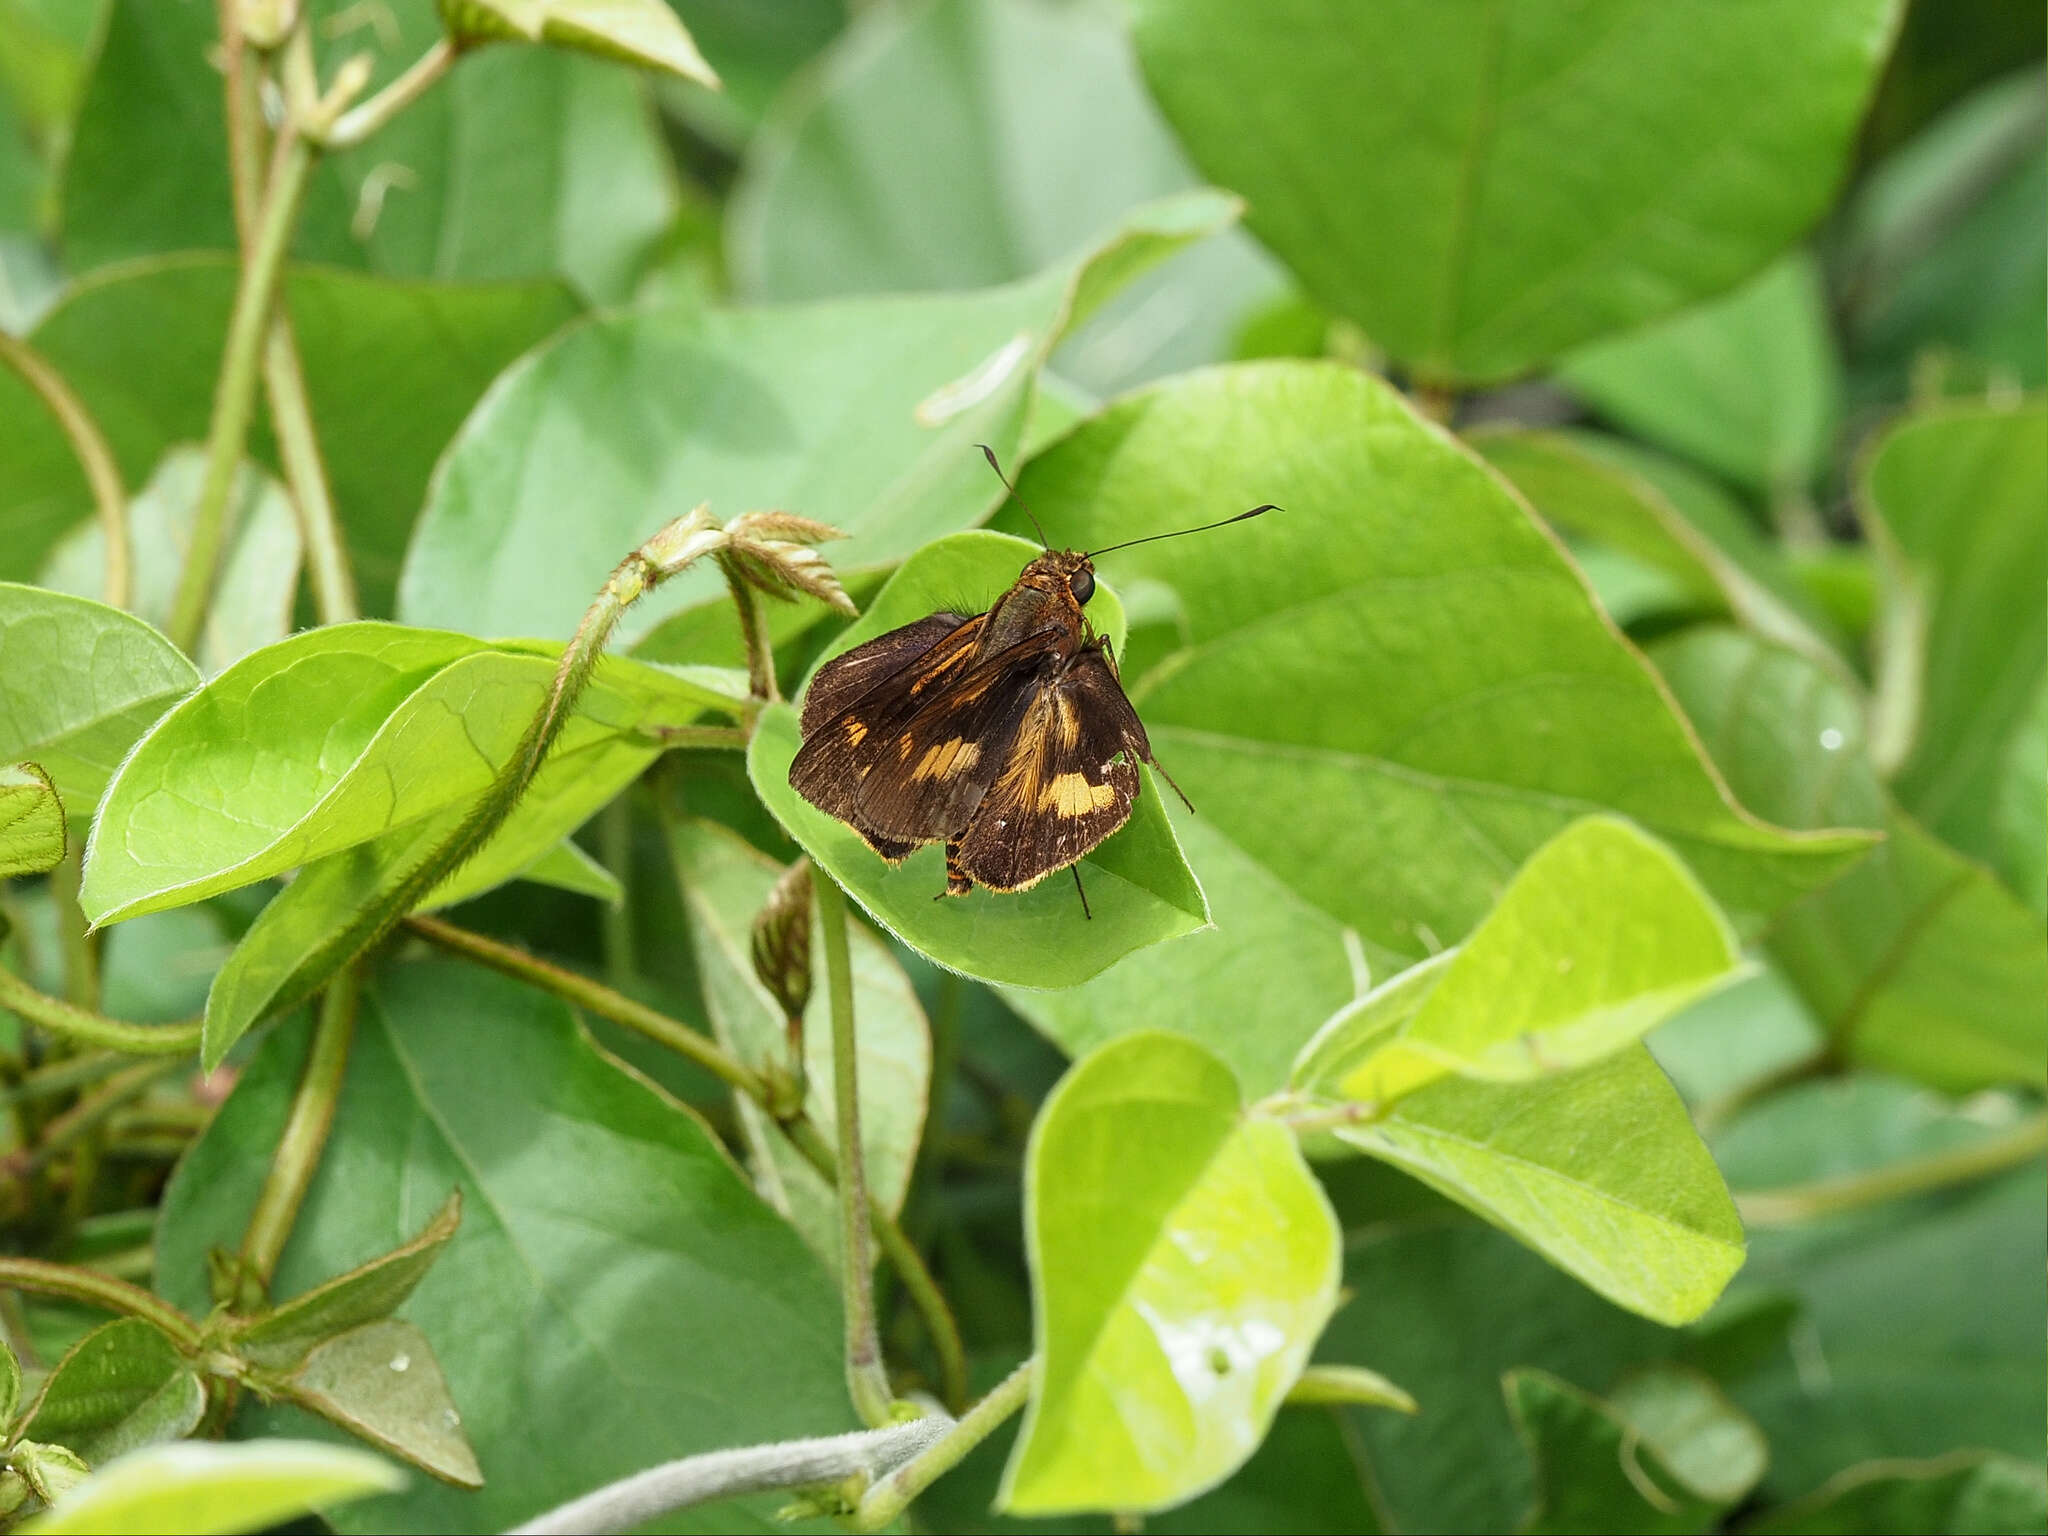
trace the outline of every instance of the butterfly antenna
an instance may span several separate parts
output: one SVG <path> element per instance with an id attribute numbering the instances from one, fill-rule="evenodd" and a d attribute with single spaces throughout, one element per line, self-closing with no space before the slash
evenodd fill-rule
<path id="1" fill-rule="evenodd" d="M 1264 504 L 1217 522 L 1192 528 L 1138 538 L 1087 552 L 1088 558 L 1145 543 L 1219 528 L 1259 516 L 1267 512 L 1281 509 L 1273 504 Z"/>
<path id="2" fill-rule="evenodd" d="M 992 448 L 986 444 L 977 444 L 993 470 L 1005 486 L 1009 494 L 1025 512 L 1040 539 L 1042 546 L 1049 550 L 1050 545 L 1032 510 L 1017 492 L 1015 486 L 1003 472 Z"/>

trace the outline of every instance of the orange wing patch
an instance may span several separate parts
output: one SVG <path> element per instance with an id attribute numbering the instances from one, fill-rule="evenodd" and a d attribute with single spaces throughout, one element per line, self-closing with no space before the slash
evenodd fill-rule
<path id="1" fill-rule="evenodd" d="M 1088 815 L 1111 805 L 1117 798 L 1116 788 L 1108 782 L 1093 784 L 1081 773 L 1069 772 L 1056 775 L 1038 797 L 1037 806 L 1040 811 L 1052 811 L 1061 817 L 1074 818 Z"/>
<path id="2" fill-rule="evenodd" d="M 915 780 L 947 779 L 970 771 L 980 759 L 981 749 L 978 744 L 956 737 L 927 749 L 910 772 Z"/>

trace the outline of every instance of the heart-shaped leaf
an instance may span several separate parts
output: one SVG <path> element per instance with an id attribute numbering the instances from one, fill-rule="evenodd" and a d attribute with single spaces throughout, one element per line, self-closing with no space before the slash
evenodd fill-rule
<path id="1" fill-rule="evenodd" d="M 1200 168 L 1249 199 L 1248 223 L 1324 304 L 1358 321 L 1376 343 L 1427 378 L 1486 380 L 1511 375 L 1604 332 L 1629 329 L 1754 273 L 1815 218 L 1831 195 L 1902 8 L 1897 0 L 1781 1 L 1731 10 L 1714 0 L 1594 0 L 1566 9 L 1505 4 L 1443 6 L 1430 0 L 1333 7 L 1316 0 L 1272 0 L 1249 11 L 1230 0 L 1142 0 L 1135 33 L 1146 80 Z"/>
<path id="2" fill-rule="evenodd" d="M 1377 993 L 1336 1017 L 1306 1048 L 1296 1081 L 1355 1101 L 1386 1103 L 1449 1074 L 1500 1081 L 1523 1080 L 1588 1064 L 1637 1040 L 1658 1024 L 1741 974 L 1739 949 L 1726 921 L 1674 855 L 1626 823 L 1602 816 L 1575 823 L 1530 856 L 1493 910 L 1447 963 L 1430 962 L 1427 994 L 1418 996 L 1415 967 L 1381 989 L 1415 1001 L 1389 1029 L 1391 1009 Z"/>
<path id="3" fill-rule="evenodd" d="M 197 671 L 159 632 L 127 614 L 98 602 L 11 583 L 0 583 L 0 760 L 32 759 L 49 775 L 73 816 L 90 814 L 114 769 L 136 739 L 177 699 L 199 683 Z"/>
<path id="4" fill-rule="evenodd" d="M 1037 1367 L 1032 1402 L 1004 1478 L 1000 1505 L 1015 1514 L 1162 1509 L 1183 1502 L 1231 1474 L 1256 1449 L 1336 1304 L 1341 1242 L 1335 1217 L 1288 1129 L 1246 1114 L 1231 1068 L 1192 1041 L 1156 1031 L 1116 1040 L 1074 1067 L 1045 1102 L 1026 1156 L 1026 1239 L 1033 1284 Z"/>
<path id="5" fill-rule="evenodd" d="M 934 899 L 945 887 L 943 851 L 932 845 L 891 868 L 850 827 L 812 806 L 788 785 L 789 767 L 800 744 L 794 709 L 764 711 L 749 750 L 748 773 L 761 799 L 825 872 L 838 881 L 883 927 L 940 964 L 979 978 L 1033 988 L 1067 987 L 1095 975 L 1135 949 L 1198 930 L 1208 922 L 1207 906 L 1158 801 L 1164 788 L 1149 772 L 1130 821 L 1079 864 L 1092 918 L 1086 915 L 1067 875 L 1047 879 L 1023 893 L 997 893 L 978 888 L 963 898 Z M 936 542 L 909 559 L 862 617 L 836 641 L 829 655 L 941 609 L 979 612 L 1006 589 L 1037 550 L 1020 540 L 990 532 L 969 532 Z M 1120 649 L 1124 635 L 1123 612 L 1113 592 L 1099 583 L 1089 609 L 1092 622 Z"/>

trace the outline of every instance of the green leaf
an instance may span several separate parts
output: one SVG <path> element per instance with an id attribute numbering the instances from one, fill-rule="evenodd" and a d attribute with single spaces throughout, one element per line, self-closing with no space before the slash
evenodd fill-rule
<path id="1" fill-rule="evenodd" d="M 67 828 L 63 807 L 51 779 L 37 764 L 27 762 L 0 765 L 0 878 L 45 872 L 61 862 L 67 850 Z"/>
<path id="2" fill-rule="evenodd" d="M 1773 1350 L 1730 1391 L 1770 1438 L 1774 1457 L 1763 1489 L 1772 1500 L 1804 1496 L 1845 1467 L 1868 1461 L 1939 1456 L 1959 1448 L 1997 1451 L 2039 1466 L 2048 1417 L 2036 1355 L 2041 1339 L 2043 1265 L 2048 1255 L 2040 1214 L 2048 1188 L 2037 1160 L 2002 1175 L 1862 1210 L 1753 1231 L 1743 1289 L 1795 1295 L 1802 1311 L 1789 1348 Z M 1901 1162 L 1970 1147 L 2034 1108 L 2028 1101 L 1983 1097 L 1963 1108 L 1898 1079 L 1863 1075 L 1809 1083 L 1764 1099 L 1714 1134 L 1715 1153 L 1738 1190 L 1765 1190 L 1870 1173 Z"/>
<path id="3" fill-rule="evenodd" d="M 95 1466 L 145 1445 L 182 1438 L 197 1426 L 206 1408 L 207 1393 L 193 1364 L 155 1326 L 136 1318 L 120 1318 L 94 1329 L 68 1352 L 45 1381 L 21 1431 L 31 1438 L 65 1444 Z"/>
<path id="4" fill-rule="evenodd" d="M 1659 644 L 1652 655 L 1739 795 L 1787 825 L 1856 824 L 1884 827 L 1887 841 L 1835 883 L 1780 915 L 1765 935 L 1771 954 L 1840 1049 L 1852 1057 L 1956 1092 L 2006 1082 L 2041 1082 L 2048 1073 L 2048 1024 L 2036 1004 L 2048 989 L 2048 942 L 2038 918 L 1984 867 L 1964 858 L 1890 804 L 1868 761 L 1862 715 L 1831 679 L 1803 659 L 1732 631 L 1700 630 Z"/>
<path id="5" fill-rule="evenodd" d="M 317 1345 L 276 1389 L 281 1397 L 460 1488 L 478 1488 L 483 1478 L 436 1356 L 427 1338 L 413 1324 L 387 1318 L 338 1334 Z"/>
<path id="6" fill-rule="evenodd" d="M 1419 1406 L 1411 1395 L 1380 1373 L 1362 1367 L 1343 1365 L 1310 1365 L 1304 1369 L 1288 1393 L 1286 1401 L 1289 1406 L 1349 1404 L 1389 1408 L 1411 1415 L 1419 1412 Z"/>
<path id="7" fill-rule="evenodd" d="M 452 40 L 466 44 L 497 39 L 535 42 L 660 69 L 716 89 L 720 82 L 675 12 L 660 0 L 438 0 L 444 26 Z"/>
<path id="8" fill-rule="evenodd" d="M 1725 920 L 1674 856 L 1626 823 L 1602 816 L 1576 822 L 1530 856 L 1487 918 L 1444 966 L 1431 961 L 1426 995 L 1416 997 L 1410 971 L 1387 985 L 1404 999 L 1398 1023 L 1387 1029 L 1388 1004 L 1370 999 L 1338 1016 L 1304 1051 L 1314 1070 L 1296 1079 L 1359 1102 L 1388 1102 L 1450 1074 L 1499 1081 L 1525 1080 L 1588 1064 L 1638 1040 L 1659 1023 L 1740 974 L 1739 949 Z"/>
<path id="9" fill-rule="evenodd" d="M 1679 466 L 1626 442 L 1586 432 L 1482 428 L 1468 435 L 1468 443 L 1516 486 L 1544 520 L 1575 541 L 1590 541 L 1652 570 L 1666 589 L 1653 613 L 1674 608 L 1686 618 L 1724 614 L 1847 675 L 1847 668 L 1835 647 L 1833 629 L 1776 550 L 1757 534 L 1747 516 L 1712 485 Z M 1576 550 L 1583 565 L 1588 552 Z"/>
<path id="10" fill-rule="evenodd" d="M 303 550 L 296 516 L 282 486 L 246 464 L 240 470 L 229 507 L 228 541 L 197 652 L 202 671 L 209 676 L 250 652 L 290 634 Z M 128 502 L 129 541 L 135 584 L 129 608 L 139 617 L 160 627 L 168 623 L 184 550 L 188 548 L 206 461 L 203 449 L 187 446 L 172 448 L 157 465 L 148 483 Z M 90 598 L 105 590 L 105 533 L 96 519 L 82 524 L 55 547 L 39 578 L 41 586 Z"/>
<path id="11" fill-rule="evenodd" d="M 1191 1041 L 1154 1031 L 1116 1041 L 1074 1067 L 1041 1110 L 1026 1157 L 1026 1235 L 1033 1284 L 1037 1372 L 1033 1397 L 998 1499 L 1016 1514 L 1169 1508 L 1222 1481 L 1255 1451 L 1336 1304 L 1341 1241 L 1334 1215 L 1284 1126 L 1244 1115 L 1236 1079 L 1225 1064 Z"/>
<path id="12" fill-rule="evenodd" d="M 1130 821 L 1080 863 L 1092 917 L 1085 917 L 1071 880 L 1061 875 L 1018 894 L 975 890 L 961 899 L 933 900 L 944 889 L 943 850 L 930 846 L 891 868 L 851 828 L 810 805 L 788 785 L 789 768 L 799 745 L 796 711 L 783 706 L 763 712 L 748 752 L 748 775 L 763 802 L 822 869 L 838 881 L 880 925 L 939 964 L 982 979 L 1035 988 L 1071 986 L 1111 966 L 1133 950 L 1200 929 L 1209 918 L 1200 887 L 1182 857 L 1160 802 L 1166 788 L 1149 774 Z M 980 610 L 1010 585 L 1036 549 L 1004 535 L 974 531 L 937 542 L 909 559 L 860 620 L 839 636 L 828 655 L 945 607 Z M 1100 584 L 1091 605 L 1091 621 L 1119 648 L 1124 637 L 1123 613 L 1113 593 Z"/>
<path id="13" fill-rule="evenodd" d="M 777 864 L 719 823 L 695 819 L 674 823 L 669 836 L 710 1021 L 721 1044 L 755 1069 L 785 1068 L 788 1056 L 783 1010 L 756 978 L 750 957 L 751 927 L 781 872 Z M 850 945 L 857 1033 L 862 1138 L 869 1194 L 893 1214 L 902 1210 L 924 1127 L 932 1066 L 930 1029 L 911 983 L 887 945 L 863 925 L 853 924 Z M 836 1270 L 839 1255 L 838 1210 L 834 1188 L 796 1151 L 753 1100 L 741 1099 L 737 1106 L 758 1188 L 793 1224 L 821 1259 Z M 812 977 L 818 978 L 804 1016 L 805 1114 L 836 1147 L 831 1032 L 821 935 L 813 935 Z"/>
<path id="14" fill-rule="evenodd" d="M 1142 207 L 1084 256 L 1007 287 L 964 294 L 854 299 L 823 305 L 709 310 L 661 306 L 591 321 L 528 358 L 471 417 L 442 462 L 401 579 L 400 612 L 409 620 L 483 633 L 567 634 L 616 560 L 675 513 L 680 496 L 727 517 L 752 507 L 783 506 L 849 532 L 827 552 L 841 571 L 897 561 L 933 537 L 982 521 L 1003 494 L 974 445 L 985 441 L 1011 462 L 1030 412 L 1034 380 L 1043 359 L 1066 331 L 1137 272 L 1232 219 L 1235 201 L 1204 191 Z M 679 604 L 713 594 L 717 580 L 711 571 L 673 581 L 675 604 L 641 604 L 621 632 L 635 638 Z"/>
<path id="15" fill-rule="evenodd" d="M 1655 1450 L 1680 1483 L 1697 1496 L 1725 1505 L 1740 1503 L 1759 1482 L 1768 1464 L 1768 1445 L 1756 1425 L 1729 1401 L 1710 1376 L 1691 1366 L 1662 1363 L 1625 1376 L 1607 1395 L 1607 1404 L 1634 1435 Z"/>
<path id="16" fill-rule="evenodd" d="M 1989 1453 L 1967 1451 L 1922 1462 L 1880 1461 L 1847 1468 L 1806 1497 L 1768 1511 L 1740 1527 L 1746 1536 L 1922 1536 L 1926 1533 L 2033 1532 L 2048 1524 L 2048 1474 L 2031 1461 Z"/>
<path id="17" fill-rule="evenodd" d="M 412 1240 L 275 1308 L 242 1327 L 235 1336 L 238 1350 L 252 1362 L 268 1369 L 283 1370 L 297 1366 L 314 1346 L 347 1332 L 387 1319 L 417 1288 L 457 1230 L 462 1209 L 459 1187 Z"/>
<path id="18" fill-rule="evenodd" d="M 624 890 L 619 878 L 573 841 L 564 838 L 554 844 L 536 860 L 519 869 L 519 878 L 563 890 L 592 897 L 616 908 L 624 901 Z M 436 896 L 435 905 L 451 905 L 454 899 L 448 892 L 456 889 L 464 871 L 459 870 Z"/>
<path id="19" fill-rule="evenodd" d="M 1089 549 L 1272 501 L 1284 508 L 1242 527 L 1105 554 L 1099 574 L 1125 592 L 1144 582 L 1172 593 L 1183 621 L 1180 648 L 1127 685 L 1159 758 L 1197 809 L 1177 822 L 1218 914 L 1219 935 L 1125 962 L 1110 978 L 1063 998 L 1015 997 L 1013 1004 L 1065 1045 L 1150 1024 L 1224 1032 L 1253 1093 L 1277 1086 L 1299 1046 L 1357 991 L 1355 957 L 1383 977 L 1462 938 L 1491 908 L 1514 869 L 1558 831 L 1585 814 L 1619 813 L 1673 847 L 1742 930 L 1838 871 L 1868 835 L 1794 835 L 1766 826 L 1732 804 L 1644 661 L 1618 638 L 1555 543 L 1497 477 L 1424 421 L 1386 384 L 1334 363 L 1270 362 L 1204 370 L 1116 402 L 1029 464 L 1020 488 L 1056 544 Z"/>
<path id="20" fill-rule="evenodd" d="M 1251 17 L 1229 0 L 1143 0 L 1135 32 L 1145 76 L 1184 144 L 1210 178 L 1247 196 L 1249 227 L 1292 267 L 1311 296 L 1358 321 L 1375 342 L 1422 376 L 1483 381 L 1511 375 L 1605 332 L 1629 329 L 1753 274 L 1820 213 L 1832 194 L 1901 9 L 1896 0 L 1784 1 L 1730 12 L 1714 0 L 1595 0 L 1568 10 L 1502 4 L 1446 8 L 1424 0 L 1334 10 L 1311 0 L 1262 5 Z"/>
<path id="21" fill-rule="evenodd" d="M 1512 1370 L 1502 1380 L 1509 1407 L 1536 1469 L 1538 1500 L 1521 1529 L 1534 1533 L 1624 1530 L 1647 1532 L 1704 1532 L 1761 1474 L 1767 1454 L 1761 1434 L 1709 1382 L 1667 1366 L 1653 1373 L 1659 1390 L 1657 1421 L 1647 1424 L 1620 1403 L 1606 1403 L 1541 1370 Z M 1739 1483 L 1733 1496 L 1722 1490 Z"/>
<path id="22" fill-rule="evenodd" d="M 21 1401 L 23 1382 L 20 1364 L 12 1346 L 0 1340 L 0 1425 L 11 1429 Z"/>
<path id="23" fill-rule="evenodd" d="M 871 293 L 967 288 L 1013 281 L 1067 258 L 1134 206 L 1199 184 L 1139 81 L 1128 35 L 1108 8 L 1046 7 L 1023 0 L 942 0 L 929 6 L 861 12 L 811 72 L 783 98 L 746 151 L 727 217 L 727 246 L 736 288 L 749 299 L 783 301 Z M 1218 358 L 1238 314 L 1280 285 L 1272 265 L 1241 232 L 1226 230 L 1137 282 L 1060 348 L 1060 373 L 1098 393 Z"/>
<path id="24" fill-rule="evenodd" d="M 578 313 L 574 297 L 555 281 L 476 283 L 400 282 L 329 269 L 288 270 L 284 286 L 337 509 L 368 613 L 389 613 L 399 560 L 438 455 L 490 381 L 517 356 Z M 105 430 L 126 484 L 140 486 L 174 443 L 204 439 L 238 270 L 232 256 L 182 254 L 132 264 L 73 285 L 33 331 L 33 342 L 65 377 Z M 68 441 L 12 373 L 0 371 L 0 416 L 20 425 L 0 463 L 0 517 L 18 536 L 0 546 L 0 576 L 31 579 L 55 541 L 90 512 L 91 498 Z M 248 452 L 268 468 L 279 463 L 268 429 L 259 419 Z M 202 7 L 166 7 L 165 18 L 199 15 Z M 205 101 L 218 101 L 220 84 L 209 76 Z"/>
<path id="25" fill-rule="evenodd" d="M 227 1536 L 271 1527 L 317 1512 L 328 1513 L 344 1501 L 401 1487 L 403 1477 L 382 1459 L 355 1449 L 270 1439 L 235 1446 L 195 1442 L 156 1446 L 128 1457 L 80 1484 L 63 1504 L 22 1528 L 46 1536 Z"/>
<path id="26" fill-rule="evenodd" d="M 197 671 L 156 630 L 120 611 L 92 601 L 0 581 L 0 760 L 33 759 L 49 774 L 72 815 L 89 815 L 117 764 L 139 736 L 177 699 L 198 684 Z"/>
<path id="27" fill-rule="evenodd" d="M 2048 321 L 2048 297 L 2032 279 L 2035 256 L 2048 242 L 2048 212 L 2037 192 L 2048 170 L 2043 131 L 2048 102 L 2039 70 L 2023 66 L 1957 100 L 1928 127 L 1861 177 L 1844 215 L 1838 267 L 1849 302 L 1844 319 L 1865 392 L 1887 403 L 1922 393 L 1931 370 L 1973 393 L 1988 384 L 2040 387 L 2048 374 L 2039 340 Z M 1965 34 L 1985 35 L 1959 16 Z"/>
<path id="28" fill-rule="evenodd" d="M 641 82 L 607 62 L 545 49 L 482 49 L 373 138 L 316 166 L 305 197 L 293 250 L 298 258 L 405 278 L 484 279 L 567 277 L 592 300 L 618 302 L 676 214 L 677 192 Z M 235 248 L 219 76 L 206 57 L 216 40 L 215 16 L 203 7 L 113 0 L 66 164 L 62 214 L 67 258 L 75 272 L 145 255 Z M 324 79 L 347 58 L 368 50 L 374 58 L 373 91 L 414 63 L 441 35 L 434 0 L 386 0 L 379 30 L 347 24 L 347 0 L 310 0 L 307 9 Z"/>
<path id="29" fill-rule="evenodd" d="M 1800 494 L 1812 485 L 1831 457 L 1842 406 L 1843 385 L 1821 270 L 1811 254 L 1799 250 L 1728 294 L 1643 330 L 1577 350 L 1560 361 L 1558 375 L 1571 391 L 1605 419 L 1759 493 Z"/>
<path id="30" fill-rule="evenodd" d="M 2048 616 L 2040 599 L 2048 570 L 2048 403 L 2038 400 L 2015 407 L 1959 405 L 1909 418 L 1887 434 L 1867 464 L 1863 502 L 1873 533 L 1896 558 L 1888 605 L 1910 605 L 1923 616 L 1924 649 L 1897 658 L 1905 697 L 1918 705 L 1896 711 L 1914 727 L 1892 781 L 1902 804 L 1939 836 L 2012 878 L 2039 859 L 2035 848 L 2009 859 L 1993 819 L 2006 754 L 2033 706 L 2048 666 Z M 2048 756 L 2033 775 L 2048 779 Z"/>
<path id="31" fill-rule="evenodd" d="M 556 667 L 545 655 L 510 653 L 458 635 L 365 622 L 307 631 L 246 658 L 171 711 L 132 753 L 103 803 L 80 900 L 95 922 L 105 923 L 193 902 L 312 862 L 471 801 L 488 787 L 545 697 Z M 721 695 L 666 670 L 612 659 L 603 665 L 518 814 L 525 827 L 513 870 L 530 862 L 646 765 L 658 747 L 644 732 L 729 705 Z M 567 794 L 580 812 L 566 827 L 551 803 Z"/>
<path id="32" fill-rule="evenodd" d="M 1654 1320 L 1674 1325 L 1699 1317 L 1718 1296 L 1744 1260 L 1743 1232 L 1724 1183 L 1676 1092 L 1639 1045 L 1573 1072 L 1519 1084 L 1448 1078 L 1404 1097 L 1381 1119 L 1337 1128 L 1340 1140 L 1402 1168 L 1515 1236 L 1607 1298 Z"/>
<path id="33" fill-rule="evenodd" d="M 836 1294 L 824 1270 L 786 1223 L 759 1200 L 700 1120 L 594 1047 L 561 1003 L 466 965 L 421 963 L 393 966 L 368 984 L 332 1133 L 274 1281 L 282 1293 L 307 1288 L 390 1248 L 451 1185 L 461 1187 L 466 1218 L 399 1315 L 430 1339 L 487 1481 L 477 1494 L 432 1485 L 330 1516 L 342 1531 L 502 1529 L 589 1488 L 685 1453 L 855 1427 L 844 1397 Z M 206 1306 L 206 1250 L 238 1239 L 262 1184 L 266 1155 L 285 1125 L 307 1047 L 307 1030 L 293 1025 L 272 1032 L 256 1050 L 229 1100 L 181 1164 L 166 1199 L 158 1240 L 158 1283 L 179 1305 Z M 751 1511 L 726 1504 L 690 1515 L 691 1529 L 726 1530 Z M 275 1432 L 298 1417 L 277 1409 L 243 1419 L 243 1433 Z"/>
<path id="34" fill-rule="evenodd" d="M 88 1465 L 78 1453 L 65 1446 L 24 1439 L 16 1442 L 9 1453 L 10 1471 L 17 1473 L 33 1494 L 47 1505 L 60 1502 L 89 1475 Z"/>

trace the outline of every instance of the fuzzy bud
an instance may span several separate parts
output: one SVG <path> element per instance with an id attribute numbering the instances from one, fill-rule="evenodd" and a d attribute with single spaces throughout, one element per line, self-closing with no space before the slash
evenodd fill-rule
<path id="1" fill-rule="evenodd" d="M 809 860 L 800 858 L 778 878 L 753 926 L 751 940 L 752 961 L 757 976 L 789 1019 L 801 1019 L 811 994 L 811 937 L 812 881 Z"/>

